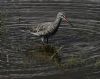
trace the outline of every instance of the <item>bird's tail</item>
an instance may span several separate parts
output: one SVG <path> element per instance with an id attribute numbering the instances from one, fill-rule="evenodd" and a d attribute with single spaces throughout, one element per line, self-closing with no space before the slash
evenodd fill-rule
<path id="1" fill-rule="evenodd" d="M 23 27 L 19 29 L 21 29 L 21 32 L 29 33 L 36 36 L 39 36 L 39 33 L 37 32 L 33 32 L 31 28 L 27 28 Z"/>
<path id="2" fill-rule="evenodd" d="M 30 32 L 30 33 L 34 35 L 39 36 L 39 34 L 38 33 Z"/>

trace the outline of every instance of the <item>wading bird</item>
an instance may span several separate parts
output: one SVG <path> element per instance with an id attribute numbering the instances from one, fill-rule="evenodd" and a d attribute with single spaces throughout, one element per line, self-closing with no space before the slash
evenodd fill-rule
<path id="1" fill-rule="evenodd" d="M 68 22 L 66 23 L 68 23 L 72 26 L 73 26 L 68 20 L 66 17 L 64 12 L 58 12 L 57 16 L 54 22 L 49 22 L 41 23 L 36 26 L 36 29 L 35 26 L 33 26 L 30 32 L 32 34 L 36 36 L 42 37 L 41 38 L 42 42 L 44 43 L 48 43 L 48 38 L 56 33 L 61 23 L 62 19 L 66 21 Z"/>

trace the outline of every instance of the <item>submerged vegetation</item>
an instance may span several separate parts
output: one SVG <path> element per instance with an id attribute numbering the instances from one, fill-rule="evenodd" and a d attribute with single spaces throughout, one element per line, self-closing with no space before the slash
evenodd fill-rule
<path id="1" fill-rule="evenodd" d="M 83 57 L 79 55 L 74 55 L 74 54 L 70 56 L 63 61 L 62 54 L 61 55 L 62 51 L 61 51 L 63 47 L 63 46 L 60 47 L 52 45 L 46 45 L 48 44 L 45 45 L 39 45 L 35 46 L 35 49 L 29 49 L 26 53 L 25 60 L 27 57 L 28 60 L 32 62 L 33 60 L 34 62 L 34 58 L 37 62 L 39 61 L 44 63 L 44 62 L 48 63 L 52 63 L 56 65 L 58 67 L 62 69 L 66 69 L 71 70 L 69 69 L 73 70 L 71 69 L 75 70 L 78 69 L 76 70 L 81 70 L 81 69 L 86 71 L 90 68 L 89 67 L 91 68 L 92 66 L 91 72 L 93 68 L 93 71 L 99 69 L 100 69 L 100 60 L 98 59 L 99 60 L 93 59 L 89 59 L 91 60 L 87 59 L 87 60 Z M 91 61 L 95 60 L 94 61 L 94 62 Z"/>
<path id="2" fill-rule="evenodd" d="M 52 45 L 39 45 L 34 48 L 36 49 L 29 49 L 27 53 L 26 51 L 26 58 L 27 56 L 29 60 L 36 59 L 38 61 L 49 62 L 47 61 L 51 62 L 51 61 L 56 64 L 60 64 L 61 62 L 60 49 L 61 51 L 62 47 L 56 47 Z"/>
<path id="3" fill-rule="evenodd" d="M 95 64 L 95 68 L 99 68 L 100 70 L 100 60 L 96 60 Z"/>
<path id="4" fill-rule="evenodd" d="M 77 67 L 82 66 L 83 63 L 81 59 L 76 57 L 72 56 L 68 58 L 66 63 L 63 63 L 62 60 L 62 54 L 61 49 L 62 51 L 63 46 L 59 47 L 47 44 L 45 45 L 38 45 L 33 48 L 35 49 L 29 49 L 25 54 L 26 56 L 24 57 L 29 59 L 28 60 L 32 62 L 33 60 L 34 62 L 34 59 L 41 62 L 45 62 L 54 63 L 56 65 L 60 67 L 67 68 L 73 68 Z"/>
<path id="5" fill-rule="evenodd" d="M 82 66 L 84 63 L 82 59 L 81 58 L 73 57 L 74 56 L 70 57 L 71 58 L 67 59 L 67 68 L 71 68 L 82 67 Z"/>

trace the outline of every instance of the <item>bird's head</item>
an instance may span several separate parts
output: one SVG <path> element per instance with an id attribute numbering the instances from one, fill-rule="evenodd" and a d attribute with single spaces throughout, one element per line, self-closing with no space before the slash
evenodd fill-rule
<path id="1" fill-rule="evenodd" d="M 57 17 L 60 18 L 65 19 L 65 13 L 63 12 L 58 12 Z"/>
<path id="2" fill-rule="evenodd" d="M 62 18 L 63 19 L 72 26 L 73 26 L 66 16 L 65 17 L 65 13 L 63 12 L 58 12 L 57 17 L 58 18 Z"/>

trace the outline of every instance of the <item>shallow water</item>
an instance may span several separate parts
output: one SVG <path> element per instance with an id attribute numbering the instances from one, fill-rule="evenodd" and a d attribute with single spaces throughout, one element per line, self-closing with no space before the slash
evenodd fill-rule
<path id="1" fill-rule="evenodd" d="M 21 0 L 17 1 L 11 0 L 13 1 L 6 1 L 0 0 L 0 5 L 1 11 L 5 12 L 7 14 L 6 21 L 7 32 L 5 40 L 2 43 L 0 47 L 0 74 L 0 79 L 67 79 L 65 78 L 72 79 L 98 79 L 100 78 L 99 73 L 100 75 L 100 68 L 97 69 L 93 67 L 95 63 L 95 59 L 96 59 L 100 60 L 100 16 L 99 18 L 100 10 L 100 3 L 96 2 L 77 0 L 78 1 L 73 1 L 63 2 L 65 1 L 58 2 L 60 1 L 39 2 L 35 1 L 35 2 L 30 0 L 22 1 Z M 62 54 L 62 60 L 64 63 L 67 59 L 67 58 L 73 55 L 77 56 L 81 56 L 88 64 L 80 69 L 78 70 L 70 70 L 70 71 L 66 69 L 63 70 L 58 68 L 58 67 L 53 64 L 44 61 L 38 62 L 34 59 L 34 60 L 30 62 L 25 60 L 27 63 L 24 62 L 25 53 L 29 53 L 28 52 L 27 50 L 32 49 L 37 45 L 35 44 L 41 43 L 40 39 L 39 39 L 28 33 L 22 32 L 21 29 L 23 27 L 27 28 L 39 23 L 47 21 L 54 21 L 54 20 L 58 11 L 63 11 L 65 12 L 67 17 L 71 22 L 74 26 L 75 27 L 72 27 L 65 22 L 63 21 L 56 35 L 49 39 L 50 44 L 57 46 L 63 46 L 63 47 L 60 53 Z"/>

